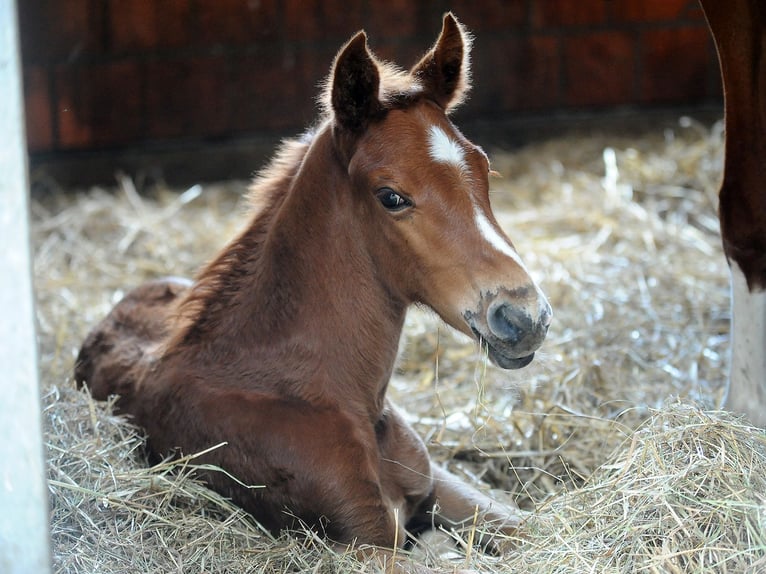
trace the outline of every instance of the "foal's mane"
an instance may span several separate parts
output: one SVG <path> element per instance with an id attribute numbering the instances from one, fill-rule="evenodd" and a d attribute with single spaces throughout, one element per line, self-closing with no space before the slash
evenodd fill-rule
<path id="1" fill-rule="evenodd" d="M 176 311 L 176 321 L 162 352 L 167 353 L 179 348 L 185 342 L 200 338 L 206 330 L 206 325 L 199 325 L 205 311 L 227 306 L 237 292 L 238 282 L 234 280 L 243 274 L 248 261 L 258 260 L 261 252 L 261 246 L 267 235 L 271 221 L 284 201 L 292 180 L 298 171 L 317 132 L 311 130 L 298 139 L 285 140 L 269 163 L 259 171 L 248 189 L 249 220 L 244 229 L 198 272 L 193 285 L 179 302 Z"/>

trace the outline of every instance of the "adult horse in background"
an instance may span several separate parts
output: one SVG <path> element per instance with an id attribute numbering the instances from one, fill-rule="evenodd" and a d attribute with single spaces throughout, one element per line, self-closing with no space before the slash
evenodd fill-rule
<path id="1" fill-rule="evenodd" d="M 724 171 L 719 196 L 719 213 L 724 251 L 730 265 L 732 288 L 732 311 L 731 366 L 727 404 L 731 410 L 746 413 L 753 423 L 762 427 L 766 426 L 766 4 L 761 0 L 700 0 L 717 48 L 723 81 L 725 106 L 725 144 Z"/>
<path id="2" fill-rule="evenodd" d="M 458 131 L 447 116 L 469 90 L 469 38 L 455 18 L 448 13 L 435 46 L 408 73 L 378 61 L 369 51 L 362 31 L 336 55 L 324 96 L 324 111 L 316 129 L 285 146 L 252 185 L 253 212 L 248 225 L 191 283 L 168 278 L 132 290 L 86 338 L 76 362 L 75 375 L 99 400 L 118 393 L 117 409 L 145 429 L 153 457 L 209 451 L 198 462 L 223 468 L 203 475 L 211 487 L 229 497 L 273 532 L 307 523 L 340 544 L 365 544 L 391 548 L 406 542 L 406 530 L 431 525 L 457 526 L 479 520 L 489 531 L 512 532 L 519 525 L 516 509 L 493 501 L 431 462 L 424 444 L 386 397 L 406 311 L 412 302 L 428 305 L 453 327 L 477 339 L 497 366 L 510 369 L 527 366 L 545 337 L 552 316 L 549 305 L 489 208 L 488 157 Z"/>

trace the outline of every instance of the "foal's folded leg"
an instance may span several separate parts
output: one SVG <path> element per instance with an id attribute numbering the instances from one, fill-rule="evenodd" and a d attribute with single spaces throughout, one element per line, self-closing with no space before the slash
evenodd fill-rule
<path id="1" fill-rule="evenodd" d="M 435 524 L 448 528 L 461 527 L 471 527 L 475 524 L 480 536 L 477 540 L 491 549 L 501 551 L 512 544 L 507 541 L 507 537 L 514 536 L 518 531 L 521 521 L 520 513 L 517 507 L 494 500 L 464 482 L 456 476 L 436 465 L 432 465 L 436 506 L 434 520 Z"/>

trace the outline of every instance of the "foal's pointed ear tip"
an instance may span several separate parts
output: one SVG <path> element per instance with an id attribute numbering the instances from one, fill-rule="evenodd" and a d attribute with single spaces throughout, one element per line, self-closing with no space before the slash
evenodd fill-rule
<path id="1" fill-rule="evenodd" d="M 358 32 L 343 45 L 336 56 L 335 65 L 337 67 L 339 63 L 347 61 L 349 57 L 356 59 L 360 56 L 369 55 L 369 52 L 367 44 L 367 35 L 363 30 Z"/>
<path id="2" fill-rule="evenodd" d="M 360 30 L 347 42 L 346 47 L 353 47 L 358 49 L 362 47 L 366 49 L 367 43 L 367 35 L 364 30 Z"/>
<path id="3" fill-rule="evenodd" d="M 459 21 L 451 11 L 449 11 L 444 14 L 443 19 L 443 30 L 449 30 L 458 29 L 460 26 Z"/>

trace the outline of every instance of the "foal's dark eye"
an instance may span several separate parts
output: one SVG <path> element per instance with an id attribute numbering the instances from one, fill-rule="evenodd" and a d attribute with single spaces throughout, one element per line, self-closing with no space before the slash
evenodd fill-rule
<path id="1" fill-rule="evenodd" d="M 376 195 L 383 207 L 390 211 L 400 211 L 412 205 L 412 203 L 406 198 L 396 192 L 392 189 L 384 186 L 377 191 Z"/>

